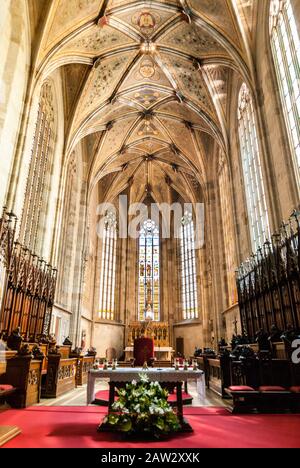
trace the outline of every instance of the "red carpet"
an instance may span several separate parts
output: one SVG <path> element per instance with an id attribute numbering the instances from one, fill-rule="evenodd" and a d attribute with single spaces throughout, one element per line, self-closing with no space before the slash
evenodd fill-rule
<path id="1" fill-rule="evenodd" d="M 22 434 L 6 444 L 4 448 L 55 448 L 116 448 L 120 447 L 147 448 L 151 447 L 184 448 L 267 448 L 275 447 L 282 448 L 300 448 L 300 415 L 231 415 L 225 408 L 199 408 L 191 407 L 185 409 L 185 414 L 195 433 L 187 434 L 178 434 L 163 442 L 131 442 L 122 438 L 119 434 L 97 433 L 97 426 L 106 412 L 106 408 L 96 407 L 32 407 L 24 410 L 8 410 L 0 413 L 0 425 L 16 425 L 22 430 Z"/>

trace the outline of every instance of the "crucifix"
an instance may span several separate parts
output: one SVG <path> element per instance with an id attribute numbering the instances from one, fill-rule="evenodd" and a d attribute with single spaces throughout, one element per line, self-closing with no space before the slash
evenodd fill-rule
<path id="1" fill-rule="evenodd" d="M 235 320 L 233 322 L 235 333 L 236 337 L 238 333 L 238 326 L 237 328 L 238 322 L 238 321 L 236 317 L 235 316 Z"/>

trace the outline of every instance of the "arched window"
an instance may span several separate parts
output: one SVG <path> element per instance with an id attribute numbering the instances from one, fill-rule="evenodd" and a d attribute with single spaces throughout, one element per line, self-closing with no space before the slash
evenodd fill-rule
<path id="1" fill-rule="evenodd" d="M 299 36 L 290 0 L 271 0 L 270 25 L 271 42 L 276 71 L 287 127 L 290 138 L 290 144 L 298 169 L 300 168 L 300 71 L 300 45 Z"/>
<path id="2" fill-rule="evenodd" d="M 6 270 L 4 265 L 0 257 L 0 312 L 2 309 L 2 302 L 4 294 L 4 287 L 6 274 Z"/>
<path id="3" fill-rule="evenodd" d="M 247 85 L 244 83 L 241 88 L 239 96 L 238 115 L 240 144 L 244 178 L 248 211 L 250 230 L 253 250 L 256 251 L 260 245 L 261 247 L 266 239 L 270 237 L 270 233 L 267 208 L 266 202 L 264 185 L 261 166 L 256 126 L 252 99 Z"/>
<path id="4" fill-rule="evenodd" d="M 181 283 L 183 318 L 185 320 L 194 319 L 198 318 L 199 313 L 198 310 L 197 285 L 196 265 L 195 256 L 195 247 L 194 224 L 191 212 L 186 212 L 182 220 L 180 231 L 180 261 Z"/>
<path id="5" fill-rule="evenodd" d="M 139 313 L 138 317 L 141 322 L 148 318 L 156 321 L 160 321 L 160 243 L 159 228 L 153 220 L 149 219 L 141 225 L 139 240 L 139 296 L 138 305 Z"/>
<path id="6" fill-rule="evenodd" d="M 104 223 L 104 230 L 102 240 L 102 258 L 101 263 L 100 286 L 99 315 L 99 319 L 110 320 L 115 320 L 115 290 L 116 268 L 117 229 L 117 223 L 115 214 L 109 211 L 106 215 Z"/>
<path id="7" fill-rule="evenodd" d="M 42 88 L 40 98 L 33 142 L 30 166 L 27 182 L 24 209 L 23 207 L 22 224 L 23 242 L 29 248 L 37 254 L 41 254 L 44 230 L 45 229 L 49 195 L 51 187 L 51 181 L 53 158 L 55 136 L 54 119 L 54 104 L 53 91 L 50 83 L 45 83 Z"/>

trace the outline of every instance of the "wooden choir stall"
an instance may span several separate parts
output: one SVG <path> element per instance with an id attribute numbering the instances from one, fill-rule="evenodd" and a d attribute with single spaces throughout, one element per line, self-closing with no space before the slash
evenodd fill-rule
<path id="1" fill-rule="evenodd" d="M 69 340 L 62 346 L 57 346 L 54 338 L 50 334 L 50 324 L 54 302 L 57 274 L 57 270 L 15 240 L 17 218 L 13 214 L 8 212 L 4 209 L 0 222 L 0 337 L 6 349 L 2 350 L 2 359 L 7 363 L 5 372 L 0 375 L 0 385 L 13 388 L 12 392 L 5 396 L 5 401 L 15 408 L 23 408 L 38 403 L 41 396 L 45 398 L 55 398 L 73 389 L 77 386 L 86 383 L 88 373 L 94 362 L 95 356 L 94 352 L 86 356 L 77 349 L 71 352 L 71 344 Z"/>
<path id="2" fill-rule="evenodd" d="M 287 411 L 300 412 L 300 364 L 292 357 L 300 343 L 300 212 L 294 211 L 287 223 L 283 223 L 279 231 L 272 236 L 271 241 L 267 241 L 249 260 L 242 264 L 237 272 L 237 282 L 242 329 L 242 335 L 233 336 L 230 347 L 222 341 L 217 354 L 210 349 L 197 354 L 198 366 L 206 372 L 206 386 L 224 398 L 232 398 L 234 411 Z"/>

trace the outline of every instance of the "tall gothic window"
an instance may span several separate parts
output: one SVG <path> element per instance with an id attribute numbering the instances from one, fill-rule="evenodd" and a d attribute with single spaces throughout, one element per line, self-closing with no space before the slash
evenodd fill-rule
<path id="1" fill-rule="evenodd" d="M 2 303 L 4 292 L 4 288 L 6 272 L 4 265 L 0 258 L 0 310 L 1 312 Z"/>
<path id="2" fill-rule="evenodd" d="M 287 127 L 290 138 L 290 143 L 295 159 L 298 168 L 300 168 L 300 75 L 300 45 L 299 36 L 290 0 L 271 0 L 270 25 L 271 43 L 275 65 Z"/>
<path id="3" fill-rule="evenodd" d="M 198 318 L 197 280 L 196 272 L 195 249 L 194 224 L 192 214 L 187 211 L 183 217 L 180 229 L 180 259 L 181 281 L 183 315 L 183 319 L 186 320 Z"/>
<path id="4" fill-rule="evenodd" d="M 247 203 L 252 245 L 254 252 L 264 243 L 266 239 L 270 237 L 270 233 L 266 200 L 260 158 L 256 126 L 252 99 L 248 88 L 244 82 L 241 88 L 239 96 L 238 116 L 239 126 L 239 135 L 242 161 Z"/>
<path id="5" fill-rule="evenodd" d="M 32 153 L 29 172 L 27 182 L 24 208 L 23 209 L 22 225 L 23 239 L 25 245 L 39 255 L 42 247 L 42 242 L 45 226 L 45 222 L 48 205 L 48 197 L 51 185 L 51 178 L 53 159 L 54 131 L 53 93 L 50 83 L 45 83 L 42 88 L 39 104 L 32 149 Z"/>
<path id="6" fill-rule="evenodd" d="M 102 240 L 102 258 L 101 263 L 100 286 L 99 317 L 100 319 L 109 320 L 115 320 L 115 291 L 116 269 L 116 259 L 117 237 L 117 221 L 114 213 L 108 212 L 106 215 L 104 223 L 104 228 Z"/>
<path id="7" fill-rule="evenodd" d="M 160 321 L 160 243 L 159 228 L 153 220 L 149 219 L 141 225 L 139 240 L 139 301 L 138 305 L 139 313 L 138 317 L 141 322 L 148 318 L 156 321 Z"/>

